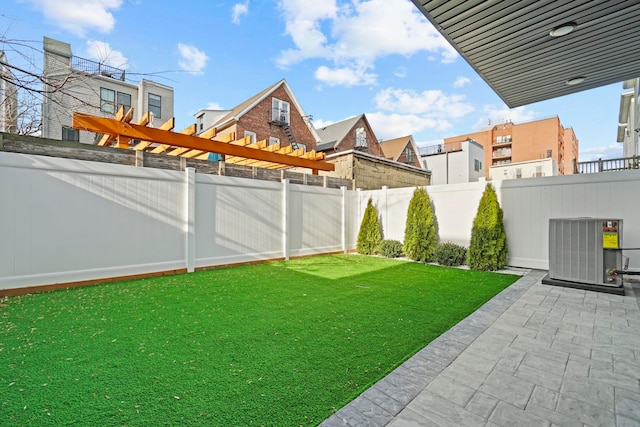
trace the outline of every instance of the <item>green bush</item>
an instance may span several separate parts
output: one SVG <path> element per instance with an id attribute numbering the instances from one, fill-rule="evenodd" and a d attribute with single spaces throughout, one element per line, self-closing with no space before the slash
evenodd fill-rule
<path id="1" fill-rule="evenodd" d="M 395 258 L 400 257 L 404 255 L 402 245 L 400 241 L 388 239 L 389 240 L 382 240 L 380 247 L 380 254 L 388 258 Z"/>
<path id="2" fill-rule="evenodd" d="M 437 245 L 434 256 L 435 261 L 440 265 L 451 266 L 458 266 L 464 264 L 466 259 L 467 251 L 468 250 L 464 247 L 453 243 L 448 242 Z"/>
<path id="3" fill-rule="evenodd" d="M 416 261 L 425 262 L 432 261 L 437 243 L 437 237 L 435 225 L 435 219 L 430 200 L 427 191 L 423 188 L 417 188 L 414 192 L 408 208 L 404 239 L 404 244 L 403 249 L 406 256 Z"/>
<path id="4" fill-rule="evenodd" d="M 488 183 L 479 204 L 477 213 L 473 223 L 470 246 L 467 255 L 467 263 L 471 269 L 486 271 L 491 271 L 501 269 L 506 265 L 507 245 L 503 221 L 503 212 L 498 202 L 496 194 L 492 185 Z"/>
<path id="5" fill-rule="evenodd" d="M 358 235 L 357 244 L 357 252 L 364 255 L 371 255 L 379 252 L 380 245 L 382 238 L 381 228 L 376 207 L 374 206 L 371 197 L 368 201 L 367 207 L 365 210 Z"/>

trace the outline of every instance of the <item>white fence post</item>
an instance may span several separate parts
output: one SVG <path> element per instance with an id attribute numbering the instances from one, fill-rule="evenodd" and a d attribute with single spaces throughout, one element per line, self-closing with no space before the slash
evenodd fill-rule
<path id="1" fill-rule="evenodd" d="M 379 215 L 382 215 L 383 221 L 382 227 L 383 229 L 383 238 L 385 238 L 384 236 L 388 229 L 388 193 L 388 186 L 382 186 L 381 188 L 383 193 L 383 197 L 384 209 L 381 208 L 383 207 L 379 207 Z"/>
<path id="2" fill-rule="evenodd" d="M 347 242 L 347 186 L 341 186 L 342 200 L 342 208 L 341 225 L 341 229 L 342 249 L 344 254 L 348 253 Z"/>
<path id="3" fill-rule="evenodd" d="M 185 197 L 184 201 L 185 225 L 185 257 L 187 272 L 194 272 L 195 268 L 195 187 L 195 169 L 190 167 L 185 169 Z"/>
<path id="4" fill-rule="evenodd" d="M 282 218 L 283 222 L 282 225 L 283 232 L 282 237 L 282 244 L 283 256 L 285 260 L 289 261 L 289 216 L 289 187 L 290 179 L 282 179 Z"/>

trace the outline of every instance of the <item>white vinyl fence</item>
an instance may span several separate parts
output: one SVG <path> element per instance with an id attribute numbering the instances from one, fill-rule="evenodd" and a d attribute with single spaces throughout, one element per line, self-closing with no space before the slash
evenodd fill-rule
<path id="1" fill-rule="evenodd" d="M 585 217 L 623 219 L 623 247 L 640 247 L 640 170 L 625 171 L 497 181 L 493 181 L 504 215 L 504 221 L 509 249 L 508 260 L 509 265 L 531 268 L 548 269 L 548 224 L 550 218 L 562 218 Z M 433 204 L 440 241 L 456 243 L 465 246 L 469 244 L 472 224 L 486 183 L 476 182 L 461 184 L 430 186 L 426 187 Z M 360 216 L 364 211 L 368 198 L 372 198 L 379 211 L 385 238 L 403 241 L 407 210 L 414 188 L 386 189 L 358 192 Z M 640 267 L 640 251 L 627 251 L 624 255 L 631 257 L 631 266 Z"/>
<path id="2" fill-rule="evenodd" d="M 0 290 L 75 282 L 176 270 L 192 271 L 196 268 L 226 264 L 348 250 L 355 247 L 358 226 L 355 193 L 344 189 L 331 189 L 282 183 L 198 174 L 191 169 L 182 172 L 0 152 Z"/>
<path id="3" fill-rule="evenodd" d="M 203 267 L 349 250 L 355 249 L 359 225 L 368 199 L 372 197 L 380 213 L 385 238 L 403 240 L 406 213 L 414 188 L 352 191 L 237 178 L 193 173 L 193 168 L 182 172 L 49 157 L 0 152 L 0 290 L 76 282 L 177 270 L 188 271 Z M 591 217 L 623 219 L 623 246 L 640 248 L 640 170 L 603 173 L 498 181 L 493 181 L 502 207 L 509 248 L 508 263 L 515 266 L 548 269 L 548 223 L 550 218 Z M 485 183 L 427 186 L 434 206 L 440 240 L 468 246 L 472 224 Z M 640 267 L 640 251 L 627 253 L 633 266 Z"/>

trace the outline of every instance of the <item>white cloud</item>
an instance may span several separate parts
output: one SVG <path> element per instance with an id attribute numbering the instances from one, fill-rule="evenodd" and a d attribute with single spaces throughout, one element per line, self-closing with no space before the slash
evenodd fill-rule
<path id="1" fill-rule="evenodd" d="M 202 51 L 195 46 L 178 43 L 177 46 L 182 60 L 178 61 L 182 70 L 195 74 L 202 74 L 208 60 L 208 56 Z"/>
<path id="2" fill-rule="evenodd" d="M 465 97 L 462 95 L 447 95 L 439 90 L 426 90 L 420 93 L 410 90 L 388 88 L 378 92 L 375 97 L 376 104 L 379 109 L 401 113 L 424 114 L 443 119 L 459 118 L 468 114 L 474 111 L 474 107 L 470 104 L 464 101 Z"/>
<path id="3" fill-rule="evenodd" d="M 225 110 L 219 103 L 215 102 L 209 102 L 205 108 L 205 109 L 212 110 Z"/>
<path id="4" fill-rule="evenodd" d="M 466 102 L 464 95 L 448 95 L 439 90 L 426 90 L 422 92 L 402 89 L 386 88 L 378 92 L 374 98 L 378 112 L 372 113 L 367 113 L 367 117 L 380 138 L 386 139 L 397 137 L 401 135 L 415 134 L 427 129 L 439 132 L 448 131 L 453 128 L 452 120 L 458 119 L 473 112 L 474 108 L 470 103 Z"/>
<path id="5" fill-rule="evenodd" d="M 238 3 L 233 6 L 232 11 L 232 22 L 237 25 L 240 24 L 240 18 L 243 16 L 248 14 L 249 10 L 249 0 L 247 0 L 243 3 Z"/>
<path id="6" fill-rule="evenodd" d="M 62 28 L 78 36 L 83 37 L 87 31 L 94 30 L 103 33 L 108 33 L 115 27 L 115 19 L 112 12 L 118 10 L 122 3 L 122 0 L 27 0 L 35 9 L 43 13 L 46 18 Z"/>
<path id="7" fill-rule="evenodd" d="M 471 81 L 469 78 L 465 77 L 458 77 L 453 84 L 453 87 L 456 88 L 460 88 L 470 83 Z"/>
<path id="8" fill-rule="evenodd" d="M 579 149 L 579 161 L 592 161 L 600 159 L 609 159 L 622 157 L 622 144 L 618 143 L 615 143 L 607 146 L 583 148 L 581 146 Z"/>
<path id="9" fill-rule="evenodd" d="M 478 120 L 471 128 L 475 130 L 481 129 L 489 125 L 489 121 L 493 125 L 510 121 L 517 123 L 527 122 L 535 119 L 537 115 L 536 111 L 529 110 L 524 106 L 511 109 L 505 106 L 500 107 L 493 105 L 485 105 L 481 116 Z"/>
<path id="10" fill-rule="evenodd" d="M 399 136 L 413 134 L 420 132 L 426 129 L 433 129 L 439 131 L 447 130 L 452 128 L 451 123 L 444 119 L 438 119 L 411 114 L 401 114 L 393 113 L 389 114 L 381 112 L 367 113 L 366 116 L 375 132 L 377 137 L 383 139 L 397 138 Z"/>
<path id="11" fill-rule="evenodd" d="M 95 40 L 87 40 L 86 45 L 88 58 L 92 59 L 101 63 L 125 70 L 128 69 L 128 59 L 119 51 L 112 49 L 108 43 Z"/>
<path id="12" fill-rule="evenodd" d="M 396 68 L 396 69 L 393 74 L 397 77 L 400 78 L 405 78 L 407 75 L 407 71 L 405 67 L 399 66 L 401 67 Z"/>
<path id="13" fill-rule="evenodd" d="M 340 5 L 334 0 L 319 2 L 309 2 L 305 0 L 280 0 L 279 7 L 284 11 L 285 33 L 291 37 L 295 47 L 281 52 L 277 59 L 277 65 L 282 68 L 286 68 L 296 63 L 313 58 L 323 59 L 331 62 L 336 70 L 348 68 L 366 74 L 375 67 L 375 62 L 378 58 L 395 54 L 410 56 L 419 52 L 435 53 L 442 62 L 452 62 L 459 55 L 422 15 L 412 3 L 406 0 L 351 0 Z M 375 84 L 375 80 L 371 80 L 369 84 Z"/>
<path id="14" fill-rule="evenodd" d="M 314 77 L 321 82 L 331 86 L 343 86 L 348 87 L 362 85 L 370 85 L 375 83 L 376 75 L 371 73 L 367 73 L 364 69 L 354 69 L 346 67 L 332 69 L 325 66 L 320 66 L 314 74 Z"/>
<path id="15" fill-rule="evenodd" d="M 334 121 L 318 119 L 314 119 L 313 122 L 313 126 L 317 129 L 321 129 L 334 123 L 336 123 Z"/>

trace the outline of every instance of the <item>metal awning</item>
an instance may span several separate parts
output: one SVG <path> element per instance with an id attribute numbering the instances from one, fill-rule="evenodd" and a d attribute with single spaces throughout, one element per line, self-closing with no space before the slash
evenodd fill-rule
<path id="1" fill-rule="evenodd" d="M 640 2 L 636 0 L 623 1 L 617 0 L 437 0 L 430 1 L 412 0 L 420 10 L 504 101 L 511 108 L 606 85 L 640 76 Z M 574 28 L 567 35 L 551 36 L 551 31 L 561 27 L 560 32 Z"/>

